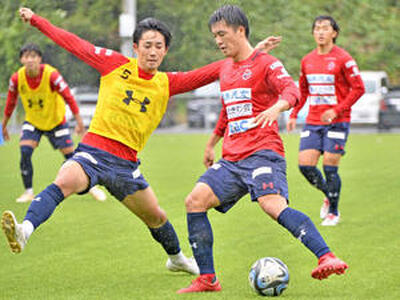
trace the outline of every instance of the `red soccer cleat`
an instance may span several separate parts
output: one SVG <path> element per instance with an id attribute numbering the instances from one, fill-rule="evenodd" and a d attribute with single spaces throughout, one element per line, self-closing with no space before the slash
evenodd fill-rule
<path id="1" fill-rule="evenodd" d="M 312 271 L 311 276 L 316 279 L 322 280 L 328 278 L 331 274 L 335 274 L 340 275 L 345 273 L 345 271 L 348 267 L 348 265 L 343 261 L 338 258 L 331 252 L 328 253 L 319 258 L 318 262 L 318 266 Z"/>
<path id="2" fill-rule="evenodd" d="M 187 293 L 202 292 L 217 292 L 222 290 L 221 286 L 218 280 L 215 276 L 211 276 L 208 274 L 206 275 L 201 275 L 194 280 L 192 281 L 191 285 L 186 288 L 181 289 L 176 292 L 179 294 Z M 212 282 L 213 278 L 215 278 L 215 282 Z"/>

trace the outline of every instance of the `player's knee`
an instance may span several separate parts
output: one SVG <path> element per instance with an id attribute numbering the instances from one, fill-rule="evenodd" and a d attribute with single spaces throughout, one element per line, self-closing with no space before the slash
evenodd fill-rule
<path id="1" fill-rule="evenodd" d="M 185 205 L 187 212 L 202 212 L 207 210 L 208 209 L 207 204 L 204 197 L 201 197 L 201 195 L 197 193 L 193 193 L 193 192 L 186 197 L 185 201 Z"/>
<path id="2" fill-rule="evenodd" d="M 144 216 L 143 215 L 143 220 L 146 225 L 151 228 L 158 228 L 165 224 L 167 221 L 167 216 L 164 210 L 163 210 L 159 207 L 158 206 L 157 210 L 151 211 L 153 212 Z"/>
<path id="3" fill-rule="evenodd" d="M 287 204 L 287 200 L 283 197 L 279 195 L 270 195 L 259 198 L 258 201 L 263 210 L 272 218 L 276 220 L 282 211 L 288 206 Z"/>

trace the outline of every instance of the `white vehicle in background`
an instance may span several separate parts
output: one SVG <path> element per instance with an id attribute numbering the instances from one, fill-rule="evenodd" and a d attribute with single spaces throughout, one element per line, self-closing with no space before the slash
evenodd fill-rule
<path id="1" fill-rule="evenodd" d="M 379 108 L 381 102 L 388 90 L 389 83 L 387 73 L 383 71 L 361 71 L 361 76 L 365 86 L 365 93 L 352 107 L 351 119 L 351 123 L 356 124 L 378 124 Z"/>

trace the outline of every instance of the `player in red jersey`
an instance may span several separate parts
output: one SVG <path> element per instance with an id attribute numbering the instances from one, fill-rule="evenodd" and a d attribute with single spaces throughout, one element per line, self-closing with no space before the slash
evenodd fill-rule
<path id="1" fill-rule="evenodd" d="M 42 64 L 42 54 L 40 49 L 37 45 L 30 43 L 22 47 L 20 51 L 20 60 L 23 66 L 10 77 L 9 89 L 2 124 L 3 135 L 7 141 L 9 137 L 7 126 L 9 120 L 17 104 L 18 96 L 20 96 L 25 112 L 25 121 L 22 127 L 22 131 L 20 139 L 20 150 L 21 154 L 20 167 L 25 191 L 16 201 L 20 203 L 29 202 L 33 200 L 34 196 L 32 184 L 33 175 L 32 154 L 39 144 L 42 135 L 45 135 L 55 149 L 59 149 L 66 159 L 72 157 L 74 148 L 73 143 L 65 117 L 65 103 L 68 104 L 77 122 L 75 132 L 79 134 L 83 134 L 84 128 L 82 120 L 79 114 L 79 109 L 71 93 L 67 83 L 58 71 L 48 64 Z M 104 201 L 106 197 L 105 193 L 95 186 L 90 192 L 95 199 Z"/>
<path id="2" fill-rule="evenodd" d="M 335 45 L 340 29 L 335 20 L 329 16 L 319 16 L 313 22 L 312 31 L 317 47 L 303 58 L 301 62 L 301 72 L 299 82 L 301 93 L 300 101 L 294 108 L 287 125 L 288 132 L 295 129 L 297 115 L 308 99 L 310 105 L 306 123 L 301 133 L 299 160 L 299 169 L 306 179 L 314 186 L 323 192 L 326 196 L 320 211 L 320 216 L 323 220 L 322 225 L 327 226 L 336 226 L 340 219 L 338 208 L 341 186 L 341 181 L 338 171 L 341 156 L 345 153 L 344 148 L 349 132 L 349 126 L 351 114 L 351 106 L 364 94 L 364 85 L 355 60 L 343 49 Z M 323 167 L 325 178 L 316 166 L 321 155 L 323 156 Z"/>
<path id="3" fill-rule="evenodd" d="M 125 206 L 145 223 L 154 239 L 161 244 L 168 256 L 167 268 L 172 271 L 183 271 L 196 274 L 199 270 L 195 261 L 184 256 L 181 250 L 176 232 L 158 203 L 156 196 L 139 169 L 140 162 L 137 157 L 137 153 L 142 150 L 153 130 L 157 127 L 163 116 L 170 96 L 195 89 L 218 79 L 221 62 L 216 62 L 196 70 L 188 72 L 160 73 L 158 68 L 167 52 L 171 39 L 171 34 L 166 26 L 159 20 L 148 18 L 139 22 L 133 35 L 133 46 L 138 58 L 128 58 L 115 51 L 98 47 L 52 24 L 47 20 L 35 14 L 29 8 L 20 8 L 20 15 L 22 19 L 38 29 L 56 43 L 98 71 L 101 76 L 98 100 L 95 113 L 87 133 L 71 158 L 62 166 L 54 182 L 36 196 L 29 208 L 22 225 L 18 223 L 12 211 L 4 211 L 2 218 L 2 227 L 11 249 L 15 253 L 21 252 L 34 230 L 48 219 L 63 200 L 74 193 L 84 193 L 95 184 L 101 184 Z M 271 48 L 275 46 L 273 38 Z"/>
<path id="4" fill-rule="evenodd" d="M 209 21 L 209 26 L 217 45 L 226 57 L 219 72 L 222 106 L 222 111 L 215 130 L 206 146 L 204 161 L 208 169 L 201 177 L 192 191 L 185 200 L 190 245 L 200 270 L 200 276 L 186 288 L 181 289 L 177 293 L 207 292 L 221 291 L 221 286 L 215 275 L 213 256 L 213 235 L 211 225 L 207 216 L 207 211 L 212 208 L 224 214 L 245 195 L 250 193 L 252 201 L 258 202 L 262 210 L 289 231 L 319 258 L 317 268 L 312 271 L 312 278 L 323 279 L 332 274 L 343 274 L 348 265 L 334 256 L 309 218 L 300 212 L 288 207 L 288 188 L 286 178 L 286 163 L 284 157 L 284 148 L 278 132 L 277 119 L 280 113 L 295 105 L 299 94 L 296 86 L 280 61 L 273 57 L 252 48 L 248 41 L 249 29 L 247 18 L 238 6 L 226 5 L 214 12 Z M 223 158 L 214 164 L 214 147 L 223 136 Z"/>

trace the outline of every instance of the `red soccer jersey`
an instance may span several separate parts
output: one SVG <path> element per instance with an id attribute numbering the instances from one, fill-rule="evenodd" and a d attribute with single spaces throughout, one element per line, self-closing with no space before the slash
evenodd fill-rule
<path id="1" fill-rule="evenodd" d="M 37 15 L 33 15 L 30 23 L 60 46 L 75 55 L 80 59 L 97 70 L 103 77 L 115 69 L 125 64 L 129 61 L 127 57 L 115 51 L 98 47 L 82 39 L 75 35 L 55 26 L 45 19 Z M 173 72 L 167 73 L 169 84 L 169 92 L 170 96 L 180 93 L 184 93 L 210 83 L 218 79 L 219 72 L 222 61 L 218 61 L 198 69 L 187 72 Z M 82 142 L 91 146 L 101 149 L 124 159 L 136 161 L 137 151 L 117 141 L 92 133 L 87 133 L 83 138 Z M 139 76 L 144 79 L 151 79 L 153 75 L 146 73 L 139 69 Z"/>
<path id="2" fill-rule="evenodd" d="M 355 60 L 343 49 L 335 45 L 329 53 L 324 55 L 319 55 L 316 49 L 311 52 L 304 57 L 301 62 L 301 72 L 299 82 L 301 97 L 299 102 L 294 108 L 290 118 L 297 118 L 297 114 L 304 105 L 307 100 L 309 101 L 309 112 L 306 121 L 307 124 L 320 125 L 326 124 L 321 121 L 321 116 L 323 112 L 329 109 L 334 109 L 338 116 L 332 122 L 350 122 L 351 114 L 351 107 L 364 93 L 365 89 Z"/>
<path id="3" fill-rule="evenodd" d="M 278 126 L 276 121 L 270 126 L 249 128 L 249 122 L 260 113 L 273 105 L 280 99 L 287 100 L 291 106 L 295 105 L 299 96 L 299 92 L 292 79 L 285 69 L 281 62 L 272 56 L 255 50 L 249 58 L 243 61 L 235 62 L 231 59 L 226 59 L 221 68 L 220 75 L 220 82 L 222 109 L 218 122 L 214 131 L 217 135 L 224 136 L 223 143 L 223 158 L 230 161 L 236 161 L 241 160 L 260 150 L 268 149 L 284 156 L 284 149 L 282 141 L 279 135 Z"/>

